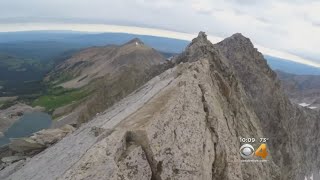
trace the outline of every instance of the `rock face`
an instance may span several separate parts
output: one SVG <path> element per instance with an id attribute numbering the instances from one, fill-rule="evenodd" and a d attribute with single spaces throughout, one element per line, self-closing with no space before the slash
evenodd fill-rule
<path id="1" fill-rule="evenodd" d="M 253 46 L 249 39 L 237 34 L 216 45 L 211 44 L 206 38 L 205 34 L 201 32 L 197 38 L 193 40 L 184 53 L 172 60 L 176 66 L 157 76 L 128 96 L 66 137 L 61 141 L 32 158 L 15 172 L 1 171 L 0 176 L 9 179 L 71 179 L 152 179 L 156 180 L 169 179 L 220 179 L 233 180 L 302 179 L 313 170 L 317 170 L 319 162 L 318 143 L 308 144 L 319 139 L 319 115 L 310 113 L 291 104 L 284 94 L 274 72 L 267 65 L 262 56 Z M 239 137 L 270 137 L 269 155 L 266 162 L 247 163 L 241 162 L 239 151 L 241 145 Z"/>
<path id="2" fill-rule="evenodd" d="M 272 140 L 268 144 L 271 150 L 270 152 L 274 158 L 274 162 L 279 166 L 282 179 L 303 179 L 303 176 L 313 171 L 319 173 L 320 157 L 318 150 L 320 145 L 314 141 L 320 138 L 319 127 L 319 113 L 311 110 L 305 110 L 291 103 L 285 94 L 275 73 L 267 66 L 266 62 L 263 58 L 262 54 L 255 49 L 249 39 L 244 37 L 240 34 L 235 34 L 214 46 L 220 50 L 234 68 L 234 72 L 242 84 L 245 90 L 251 105 L 259 119 L 264 135 Z"/>

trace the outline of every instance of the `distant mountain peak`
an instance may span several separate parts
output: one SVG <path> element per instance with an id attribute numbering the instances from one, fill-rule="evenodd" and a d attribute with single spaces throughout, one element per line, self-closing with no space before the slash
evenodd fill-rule
<path id="1" fill-rule="evenodd" d="M 132 44 L 137 46 L 140 45 L 144 45 L 144 44 L 139 38 L 135 38 L 131 40 L 124 45 Z"/>

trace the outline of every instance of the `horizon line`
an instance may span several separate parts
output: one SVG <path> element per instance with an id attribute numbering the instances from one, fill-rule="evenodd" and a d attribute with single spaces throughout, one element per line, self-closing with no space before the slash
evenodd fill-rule
<path id="1" fill-rule="evenodd" d="M 139 35 L 145 35 L 175 39 L 190 41 L 196 37 L 197 37 L 198 32 L 194 33 L 187 33 L 169 30 L 152 28 L 132 26 L 115 25 L 107 24 L 82 24 L 60 23 L 13 23 L 9 24 L 0 24 L 0 32 L 14 32 L 37 31 L 67 31 L 101 33 L 123 33 Z M 318 63 L 308 59 L 286 52 L 265 47 L 260 45 L 253 42 L 254 46 L 263 54 L 283 59 L 284 60 L 290 61 L 307 65 L 315 67 L 320 68 L 320 63 Z M 210 41 L 214 44 L 219 42 L 223 40 L 224 38 L 208 34 L 207 34 Z"/>

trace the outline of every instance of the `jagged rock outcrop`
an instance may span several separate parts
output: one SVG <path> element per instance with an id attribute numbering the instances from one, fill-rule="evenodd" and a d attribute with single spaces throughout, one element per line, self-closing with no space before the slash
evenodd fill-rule
<path id="1" fill-rule="evenodd" d="M 285 94 L 276 75 L 267 64 L 261 53 L 256 50 L 250 40 L 239 34 L 235 34 L 214 46 L 220 50 L 234 68 L 236 75 L 242 83 L 249 98 L 250 103 L 258 117 L 264 134 L 272 140 L 269 142 L 270 152 L 274 158 L 274 162 L 278 165 L 282 174 L 281 179 L 303 179 L 303 175 L 313 172 L 319 173 L 320 165 L 320 155 L 318 151 L 320 145 L 314 141 L 320 138 L 320 134 L 318 130 L 320 128 L 319 123 L 320 115 L 316 112 L 305 110 L 291 103 Z"/>
<path id="2" fill-rule="evenodd" d="M 0 172 L 0 176 L 4 179 L 133 179 L 152 179 L 156 180 L 169 179 L 226 179 L 239 180 L 296 179 L 300 179 L 318 168 L 318 143 L 306 144 L 319 139 L 318 124 L 319 115 L 300 109 L 291 104 L 282 91 L 275 74 L 266 64 L 261 54 L 256 50 L 248 39 L 239 34 L 233 36 L 216 45 L 211 44 L 206 38 L 205 34 L 201 32 L 198 37 L 187 47 L 185 52 L 171 60 L 177 65 L 157 76 L 128 96 L 53 146 L 29 160 L 15 172 L 8 171 Z M 270 137 L 270 146 L 269 151 L 271 155 L 267 157 L 267 162 L 246 163 L 240 162 L 241 158 L 239 152 L 240 143 L 238 137 Z"/>

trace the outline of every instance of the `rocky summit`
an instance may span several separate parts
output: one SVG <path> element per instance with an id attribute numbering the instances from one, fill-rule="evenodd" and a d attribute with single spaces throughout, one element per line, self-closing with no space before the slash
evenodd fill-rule
<path id="1" fill-rule="evenodd" d="M 24 180 L 63 179 L 130 179 L 149 180 L 187 179 L 246 180 L 265 180 L 272 179 L 287 180 L 300 180 L 312 174 L 316 177 L 320 167 L 319 143 L 320 135 L 318 130 L 320 117 L 317 112 L 302 108 L 292 104 L 284 93 L 275 73 L 268 66 L 262 55 L 254 47 L 250 40 L 240 34 L 236 34 L 214 45 L 207 39 L 205 33 L 200 32 L 198 37 L 194 39 L 182 54 L 171 60 L 176 65 L 155 77 L 129 95 L 106 110 L 57 143 L 32 158 L 11 165 L 0 172 L 0 179 Z M 241 162 L 239 151 L 241 145 L 239 137 L 268 137 L 269 155 L 266 162 L 261 161 L 253 163 Z"/>

